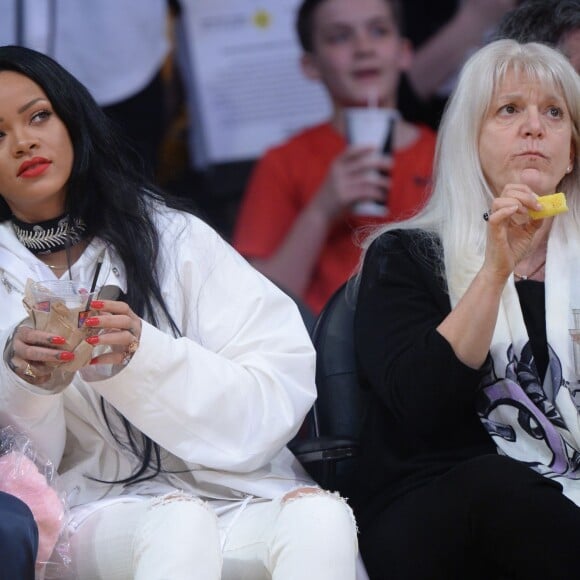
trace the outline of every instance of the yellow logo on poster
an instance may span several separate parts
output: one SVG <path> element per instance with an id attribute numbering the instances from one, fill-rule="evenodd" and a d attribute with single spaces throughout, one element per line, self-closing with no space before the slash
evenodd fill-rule
<path id="1" fill-rule="evenodd" d="M 271 17 L 270 13 L 265 10 L 258 10 L 254 15 L 254 24 L 259 28 L 264 28 L 262 29 L 268 28 L 271 22 Z"/>

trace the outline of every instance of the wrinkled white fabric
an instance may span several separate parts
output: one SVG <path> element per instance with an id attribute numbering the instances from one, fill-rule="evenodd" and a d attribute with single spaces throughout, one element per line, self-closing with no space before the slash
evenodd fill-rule
<path id="1" fill-rule="evenodd" d="M 159 328 L 144 322 L 139 348 L 129 364 L 116 374 L 88 382 L 78 372 L 70 386 L 57 395 L 31 386 L 10 370 L 5 361 L 0 361 L 0 424 L 11 424 L 28 434 L 38 449 L 57 466 L 71 506 L 90 506 L 98 501 L 130 495 L 158 495 L 177 488 L 201 497 L 234 504 L 249 496 L 272 498 L 311 481 L 284 444 L 294 436 L 315 397 L 314 371 L 315 353 L 295 304 L 247 263 L 217 233 L 192 215 L 161 209 L 156 218 L 161 235 L 160 276 L 164 297 L 184 337 L 173 338 L 166 322 Z M 17 242 L 9 222 L 0 224 L 0 345 L 4 347 L 13 330 L 25 315 L 21 302 L 26 278 L 53 279 L 53 272 Z M 162 447 L 164 469 L 180 473 L 162 473 L 148 483 L 127 488 L 94 480 L 120 480 L 131 475 L 140 462 L 113 439 L 101 412 L 101 397 Z M 90 280 L 94 274 L 97 256 L 105 249 L 105 257 L 98 285 L 114 284 L 124 290 L 126 283 L 121 261 L 101 240 L 94 240 L 71 270 L 74 279 Z M 108 415 L 114 429 L 122 435 L 124 429 L 111 409 Z"/>

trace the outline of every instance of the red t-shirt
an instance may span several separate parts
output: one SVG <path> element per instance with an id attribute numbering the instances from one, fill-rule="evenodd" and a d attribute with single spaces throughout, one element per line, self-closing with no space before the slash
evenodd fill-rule
<path id="1" fill-rule="evenodd" d="M 332 162 L 346 148 L 346 141 L 328 122 L 302 131 L 285 143 L 269 150 L 258 162 L 251 176 L 241 207 L 232 242 L 239 252 L 248 258 L 264 259 L 269 257 L 284 240 L 295 220 L 308 204 L 323 183 Z M 386 218 L 373 218 L 350 215 L 341 217 L 331 228 L 303 299 L 315 313 L 319 312 L 336 289 L 353 274 L 358 264 L 360 252 L 356 236 L 358 228 L 390 221 L 397 221 L 409 217 L 423 205 L 429 193 L 435 144 L 435 133 L 426 127 L 420 127 L 419 139 L 412 145 L 394 153 L 394 166 L 391 176 L 391 185 L 387 202 L 389 213 Z"/>

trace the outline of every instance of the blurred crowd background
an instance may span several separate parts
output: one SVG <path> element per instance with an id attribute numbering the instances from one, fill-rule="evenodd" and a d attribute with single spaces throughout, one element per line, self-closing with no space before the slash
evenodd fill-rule
<path id="1" fill-rule="evenodd" d="M 100 0 L 96 2 L 65 2 L 57 0 L 0 0 L 3 16 L 0 20 L 0 44 L 24 44 L 53 56 L 88 86 L 97 100 L 125 129 L 143 155 L 146 164 L 161 186 L 187 200 L 195 211 L 212 225 L 227 239 L 231 238 L 240 202 L 256 157 L 215 164 L 197 163 L 190 143 L 202 137 L 202 128 L 195 122 L 196 112 L 192 110 L 191 81 L 197 74 L 185 57 L 188 43 L 204 40 L 191 38 L 192 26 L 184 26 L 184 19 L 193 18 L 204 0 Z M 492 37 L 501 18 L 520 4 L 535 0 L 402 0 L 405 34 L 411 40 L 414 51 L 414 65 L 402 78 L 398 105 L 405 118 L 412 122 L 425 124 L 435 129 L 459 68 L 471 53 Z M 236 35 L 236 27 L 245 25 L 239 14 L 253 21 L 257 35 L 271 24 L 271 19 L 280 15 L 264 1 L 230 2 L 232 11 L 231 34 Z M 285 0 L 290 12 L 285 16 L 292 27 L 299 0 Z M 549 14 L 556 0 L 541 0 Z"/>

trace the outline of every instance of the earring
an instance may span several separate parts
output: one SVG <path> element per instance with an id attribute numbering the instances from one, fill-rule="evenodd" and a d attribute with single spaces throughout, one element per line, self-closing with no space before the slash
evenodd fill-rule
<path id="1" fill-rule="evenodd" d="M 573 167 L 570 165 L 569 165 L 566 170 L 566 173 L 570 173 L 572 171 Z"/>

